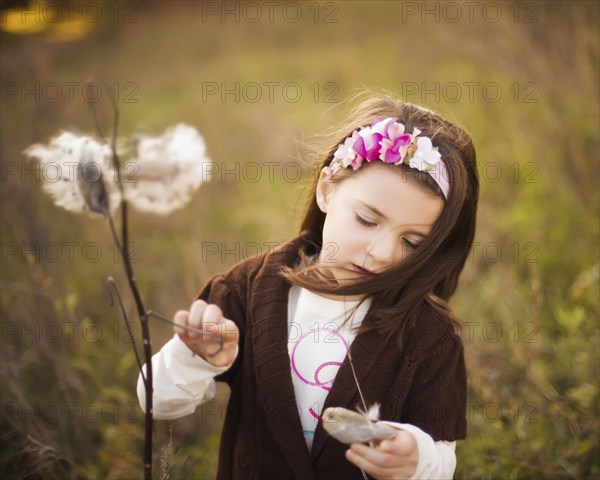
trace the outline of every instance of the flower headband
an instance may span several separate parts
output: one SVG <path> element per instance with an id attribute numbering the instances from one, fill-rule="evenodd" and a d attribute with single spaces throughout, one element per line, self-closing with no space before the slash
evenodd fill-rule
<path id="1" fill-rule="evenodd" d="M 447 169 L 437 148 L 432 146 L 431 139 L 425 136 L 419 137 L 421 131 L 415 127 L 412 134 L 405 133 L 405 126 L 393 118 L 388 118 L 383 120 L 376 121 L 370 126 L 362 127 L 354 131 L 337 149 L 329 166 L 332 175 L 341 169 L 352 166 L 353 170 L 359 169 L 365 159 L 369 162 L 380 160 L 388 164 L 405 164 L 412 168 L 429 173 L 440 188 L 447 200 L 450 188 Z"/>

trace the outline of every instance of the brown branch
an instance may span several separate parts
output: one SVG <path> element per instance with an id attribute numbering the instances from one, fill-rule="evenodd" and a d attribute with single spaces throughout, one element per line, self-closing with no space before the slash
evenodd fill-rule
<path id="1" fill-rule="evenodd" d="M 131 341 L 138 368 L 142 377 L 145 382 L 146 380 L 145 374 L 142 369 L 142 363 L 139 356 L 137 349 L 134 345 L 136 341 L 129 322 L 122 299 L 120 293 L 118 285 L 114 279 L 109 276 L 107 282 L 109 285 L 109 291 L 111 303 L 111 306 L 114 305 L 113 292 L 117 299 L 118 304 L 121 312 L 121 316 L 125 325 L 127 333 Z"/>
<path id="2" fill-rule="evenodd" d="M 113 165 L 116 171 L 116 177 L 121 199 L 121 239 L 120 241 L 110 215 L 110 208 L 107 214 L 111 231 L 118 249 L 121 253 L 128 283 L 133 295 L 141 325 L 144 359 L 146 366 L 146 375 L 142 373 L 146 397 L 145 412 L 145 432 L 143 462 L 145 480 L 152 480 L 153 426 L 153 384 L 152 355 L 148 319 L 139 290 L 137 286 L 128 249 L 128 227 L 127 204 L 125 198 L 120 169 L 120 160 L 116 148 L 119 114 L 114 97 L 111 102 L 113 109 L 113 125 L 112 138 L 109 144 L 111 149 Z M 95 111 L 95 107 L 92 103 L 92 109 L 99 134 L 108 142 L 104 136 Z"/>

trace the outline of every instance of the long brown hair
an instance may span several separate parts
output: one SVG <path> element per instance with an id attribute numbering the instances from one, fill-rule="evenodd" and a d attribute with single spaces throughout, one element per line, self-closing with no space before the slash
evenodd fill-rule
<path id="1" fill-rule="evenodd" d="M 463 268 L 474 238 L 479 187 L 475 150 L 470 137 L 465 130 L 431 111 L 385 94 L 368 92 L 358 95 L 359 102 L 340 125 L 332 128 L 314 161 L 319 167 L 319 171 L 330 163 L 339 144 L 357 128 L 372 124 L 376 120 L 391 117 L 404 124 L 409 133 L 416 127 L 438 147 L 449 174 L 450 194 L 438 219 L 434 224 L 430 233 L 414 253 L 398 264 L 370 279 L 357 281 L 349 285 L 339 285 L 317 265 L 284 269 L 281 274 L 293 283 L 318 293 L 342 295 L 363 295 L 373 297 L 371 311 L 376 319 L 374 324 L 362 324 L 357 333 L 376 328 L 383 334 L 403 333 L 406 327 L 415 322 L 421 308 L 428 305 L 434 308 L 437 312 L 457 321 L 446 303 L 456 290 L 459 275 Z M 325 216 L 316 203 L 316 181 L 312 188 L 305 210 L 300 230 L 308 236 L 311 246 L 305 254 L 317 254 L 322 246 L 322 236 Z M 416 182 L 443 198 L 441 191 L 429 174 L 412 169 L 405 165 L 389 165 L 389 168 L 402 168 L 410 180 Z M 354 172 L 348 168 L 331 177 L 331 181 L 342 182 Z"/>

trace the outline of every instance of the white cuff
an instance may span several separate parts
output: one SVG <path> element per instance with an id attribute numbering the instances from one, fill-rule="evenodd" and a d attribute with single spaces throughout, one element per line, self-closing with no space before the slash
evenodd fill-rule
<path id="1" fill-rule="evenodd" d="M 212 400 L 216 392 L 216 384 L 213 378 L 229 369 L 233 363 L 224 367 L 215 367 L 197 355 L 175 334 L 173 338 L 163 346 L 163 348 L 152 357 L 153 375 L 153 417 L 157 419 L 169 419 L 178 418 L 193 413 L 199 404 Z M 138 397 L 143 411 L 145 409 L 145 390 L 142 376 L 139 374 L 137 388 Z M 239 352 L 239 345 L 236 349 L 235 359 Z M 145 364 L 142 369 L 145 375 L 146 369 Z"/>
<path id="2" fill-rule="evenodd" d="M 418 463 L 415 471 L 409 480 L 438 479 L 452 479 L 456 466 L 456 456 L 455 454 L 456 442 L 439 441 L 435 443 L 431 436 L 419 428 L 411 424 L 386 421 L 382 421 L 378 423 L 384 423 L 396 428 L 410 432 L 414 437 L 417 443 L 418 449 Z"/>

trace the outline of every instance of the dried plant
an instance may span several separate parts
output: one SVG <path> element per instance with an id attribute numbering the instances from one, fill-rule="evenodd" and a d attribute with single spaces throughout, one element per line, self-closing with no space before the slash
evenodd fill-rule
<path id="1" fill-rule="evenodd" d="M 169 323 L 174 322 L 145 308 L 133 274 L 133 268 L 128 249 L 128 204 L 143 212 L 164 215 L 184 206 L 190 199 L 193 192 L 208 179 L 207 174 L 211 162 L 206 156 L 205 142 L 195 128 L 180 123 L 169 129 L 160 137 L 143 136 L 134 141 L 135 157 L 124 166 L 120 159 L 123 149 L 117 149 L 118 111 L 113 101 L 113 134 L 111 140 L 106 139 L 98 119 L 94 104 L 90 104 L 101 141 L 96 140 L 90 136 L 64 132 L 46 144 L 35 144 L 25 150 L 24 154 L 39 161 L 44 169 L 55 168 L 61 172 L 61 178 L 45 176 L 43 188 L 52 198 L 55 204 L 70 211 L 88 213 L 106 219 L 124 265 L 127 280 L 135 302 L 141 328 L 145 370 L 135 346 L 134 353 L 144 384 L 146 395 L 145 412 L 145 436 L 143 462 L 145 479 L 150 480 L 152 476 L 152 446 L 153 424 L 152 409 L 153 385 L 150 335 L 148 318 L 158 318 Z M 133 335 L 116 281 L 110 276 L 108 282 L 110 291 L 115 294 L 123 321 L 134 346 Z M 120 212 L 121 234 L 117 233 L 113 219 L 118 208 Z M 180 325 L 184 329 L 198 331 Z"/>
<path id="2" fill-rule="evenodd" d="M 170 476 L 169 471 L 171 463 L 171 459 L 173 451 L 173 427 L 171 424 L 169 427 L 169 439 L 167 444 L 161 448 L 161 453 L 160 457 L 161 461 L 161 480 L 169 480 Z"/>

